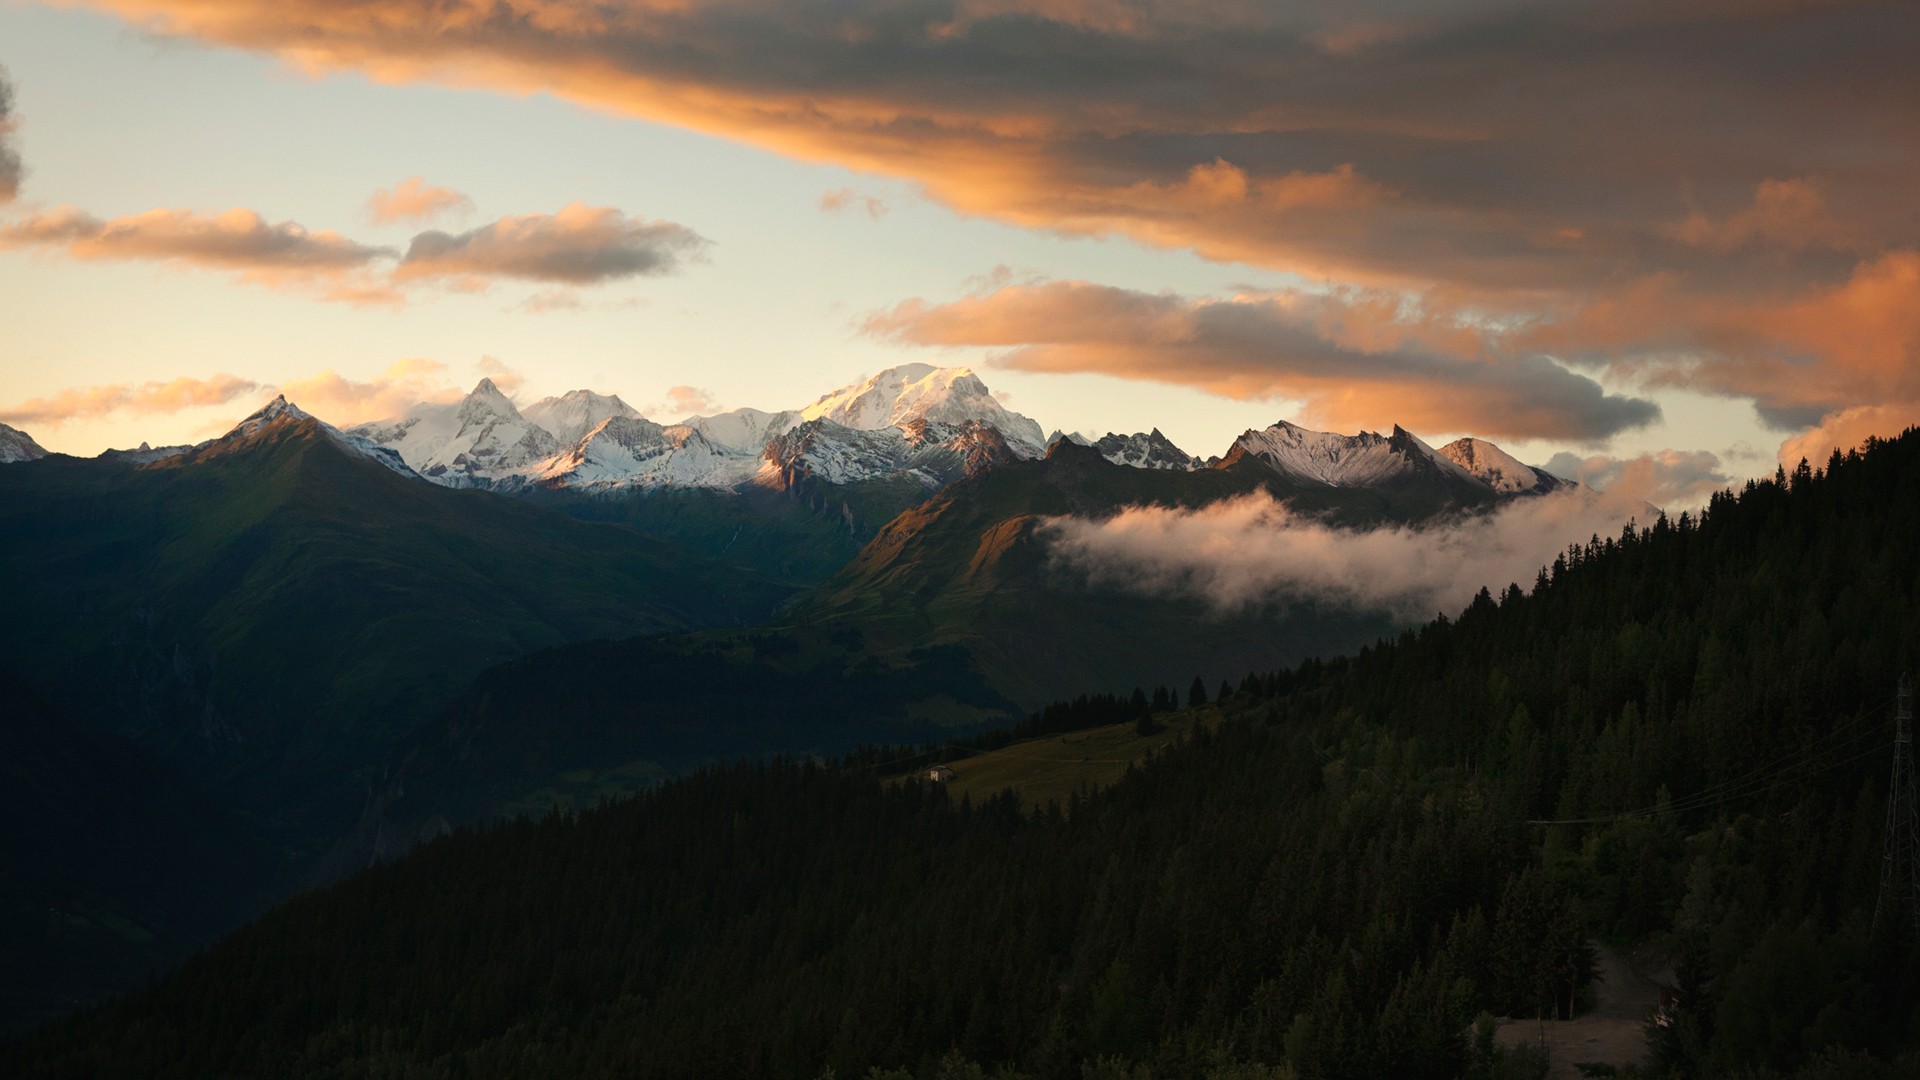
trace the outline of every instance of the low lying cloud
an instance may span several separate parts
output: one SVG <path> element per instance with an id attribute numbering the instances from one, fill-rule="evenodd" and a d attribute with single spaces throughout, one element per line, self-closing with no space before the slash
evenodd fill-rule
<path id="1" fill-rule="evenodd" d="M 423 222 L 451 213 L 465 214 L 472 211 L 475 205 L 467 195 L 452 189 L 427 185 L 422 177 L 414 176 L 403 181 L 394 188 L 377 191 L 367 202 L 367 211 L 374 223 Z"/>
<path id="2" fill-rule="evenodd" d="M 14 113 L 14 102 L 12 86 L 5 68 L 0 68 L 0 204 L 8 203 L 17 198 L 24 171 L 22 159 L 12 143 L 12 137 L 17 125 Z"/>
<path id="3" fill-rule="evenodd" d="M 394 275 L 400 280 L 444 279 L 449 280 L 508 278 L 574 285 L 591 284 L 636 276 L 664 275 L 676 271 L 684 258 L 696 255 L 709 243 L 695 231 L 674 223 L 630 218 L 615 209 L 572 204 L 555 214 L 509 217 L 464 233 L 424 232 L 414 238 Z"/>
<path id="4" fill-rule="evenodd" d="M 1625 459 L 1600 455 L 1582 457 L 1566 452 L 1557 453 L 1543 466 L 1549 473 L 1574 480 L 1614 497 L 1646 502 L 1675 514 L 1705 505 L 1713 493 L 1734 484 L 1734 476 L 1726 470 L 1720 457 L 1708 451 L 1664 450 Z"/>
<path id="5" fill-rule="evenodd" d="M 1395 423 L 1419 430 L 1595 442 L 1657 420 L 1661 413 L 1652 401 L 1605 392 L 1597 382 L 1538 353 L 1513 349 L 1502 332 L 1459 315 L 1412 312 L 1400 296 L 1366 293 L 1326 294 L 1284 291 L 1211 299 L 1152 294 L 1079 281 L 1003 285 L 947 304 L 908 301 L 867 321 L 869 334 L 918 345 L 1001 347 L 996 364 L 1020 370 L 1062 373 L 1089 372 L 1193 387 L 1237 399 L 1281 398 L 1304 401 L 1310 419 L 1341 427 L 1382 427 Z"/>
<path id="6" fill-rule="evenodd" d="M 151 381 L 140 384 L 110 384 L 64 389 L 48 397 L 33 399 L 0 411 L 0 422 L 16 425 L 58 426 L 69 421 L 92 419 L 115 413 L 170 414 L 194 407 L 224 404 L 259 389 L 259 383 L 226 374 L 218 374 L 206 379 L 182 377 L 167 381 Z"/>
<path id="7" fill-rule="evenodd" d="M 1418 527 L 1403 526 L 1364 531 L 1334 527 L 1300 515 L 1262 491 L 1193 510 L 1135 506 L 1103 520 L 1063 517 L 1045 519 L 1036 531 L 1048 544 L 1052 569 L 1099 586 L 1154 596 L 1195 597 L 1226 613 L 1306 601 L 1414 621 L 1461 611 L 1483 586 L 1497 593 L 1513 583 L 1530 588 L 1540 570 L 1573 543 L 1585 544 L 1592 536 L 1617 536 L 1627 522 L 1648 517 L 1639 500 L 1578 492 L 1515 500 L 1488 514 Z"/>
<path id="8" fill-rule="evenodd" d="M 880 198 L 859 193 L 847 187 L 824 192 L 819 203 L 822 212 L 837 213 L 857 208 L 863 211 L 873 220 L 877 221 L 886 216 L 891 208 Z"/>
<path id="9" fill-rule="evenodd" d="M 332 231 L 311 231 L 292 221 L 271 223 L 250 208 L 211 214 L 162 208 L 106 221 L 71 205 L 34 213 L 0 227 L 0 249 L 39 249 L 86 261 L 138 261 L 230 272 L 246 283 L 319 294 L 324 299 L 359 304 L 402 304 L 405 286 L 435 283 L 461 292 L 482 292 L 503 279 L 585 286 L 636 276 L 670 274 L 708 243 L 684 225 L 631 219 L 617 210 L 573 204 L 554 214 L 510 217 L 458 235 L 433 230 L 416 235 L 403 255 L 393 248 L 359 243 Z"/>
<path id="10" fill-rule="evenodd" d="M 397 361 L 380 374 L 369 379 L 355 379 L 327 369 L 309 377 L 284 381 L 273 388 L 308 412 L 340 428 L 397 416 L 419 402 L 457 402 L 461 393 L 448 383 L 448 365 L 427 358 L 410 358 Z"/>

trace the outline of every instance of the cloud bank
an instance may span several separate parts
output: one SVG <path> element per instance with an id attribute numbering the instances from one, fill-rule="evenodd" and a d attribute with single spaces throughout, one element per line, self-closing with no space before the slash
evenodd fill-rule
<path id="1" fill-rule="evenodd" d="M 1714 492 L 1733 485 L 1736 478 L 1726 470 L 1719 455 L 1706 451 L 1665 450 L 1629 458 L 1619 458 L 1602 455 L 1583 457 L 1564 452 L 1556 454 L 1542 466 L 1548 472 L 1603 491 L 1614 498 L 1644 501 L 1675 515 L 1705 505 Z"/>
<path id="2" fill-rule="evenodd" d="M 341 427 L 399 416 L 418 402 L 456 402 L 463 395 L 448 382 L 449 368 L 444 362 L 423 358 L 408 358 L 396 362 L 373 378 L 355 379 L 327 369 L 308 377 L 285 381 L 272 388 L 314 415 Z"/>
<path id="3" fill-rule="evenodd" d="M 1498 593 L 1511 583 L 1531 587 L 1539 571 L 1572 544 L 1585 544 L 1592 536 L 1615 536 L 1637 515 L 1645 524 L 1646 509 L 1638 500 L 1580 492 L 1511 501 L 1490 514 L 1419 527 L 1402 526 L 1366 531 L 1337 528 L 1297 514 L 1262 491 L 1193 510 L 1135 506 L 1103 520 L 1069 517 L 1045 518 L 1036 531 L 1047 542 L 1052 570 L 1098 586 L 1153 596 L 1194 597 L 1225 613 L 1303 602 L 1383 614 L 1409 622 L 1460 612 L 1483 586 Z"/>
<path id="4" fill-rule="evenodd" d="M 310 231 L 293 221 L 271 223 L 250 208 L 211 214 L 163 208 L 106 221 L 71 205 L 32 213 L 0 227 L 0 249 L 37 249 L 84 261 L 144 262 L 230 272 L 243 282 L 361 304 L 401 304 L 407 299 L 404 288 L 433 282 L 466 292 L 482 291 L 501 281 L 595 285 L 637 276 L 673 273 L 708 242 L 683 225 L 630 218 L 618 210 L 575 203 L 552 215 L 533 214 L 510 217 L 458 235 L 437 231 L 417 233 L 403 255 L 393 248 L 359 243 L 333 231 Z"/>
<path id="5" fill-rule="evenodd" d="M 676 223 L 629 218 L 618 210 L 573 203 L 554 214 L 509 217 L 461 234 L 427 231 L 413 238 L 394 275 L 399 280 L 508 278 L 571 285 L 595 284 L 630 277 L 668 274 L 678 270 L 683 259 L 696 255 L 709 243 L 696 232 Z"/>
<path id="6" fill-rule="evenodd" d="M 172 414 L 191 407 L 225 404 L 259 389 L 259 383 L 226 374 L 218 374 L 206 379 L 182 377 L 167 381 L 151 381 L 140 384 L 111 384 L 64 389 L 49 397 L 32 399 L 0 411 L 0 422 L 16 425 L 56 426 L 70 421 L 92 419 L 118 412 L 154 414 Z"/>
<path id="7" fill-rule="evenodd" d="M 1312 420 L 1342 428 L 1402 424 L 1417 430 L 1468 431 L 1498 436 L 1597 441 L 1659 419 L 1659 408 L 1648 400 L 1605 392 L 1598 383 L 1539 354 L 1514 349 L 1503 333 L 1459 319 L 1408 314 L 1400 298 L 1378 294 L 1328 295 L 1293 291 L 1201 300 L 1069 281 L 1008 285 L 943 305 L 911 300 L 868 320 L 867 331 L 887 339 L 920 345 L 997 347 L 999 365 L 1026 371 L 1084 372 L 1192 386 L 1237 399 L 1284 398 L 1304 401 Z"/>

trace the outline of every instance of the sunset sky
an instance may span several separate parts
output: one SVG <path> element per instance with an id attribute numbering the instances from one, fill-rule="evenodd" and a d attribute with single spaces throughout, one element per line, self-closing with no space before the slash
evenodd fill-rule
<path id="1" fill-rule="evenodd" d="M 657 420 L 731 407 L 792 408 L 868 372 L 907 361 L 972 365 L 1009 404 L 1052 430 L 1162 430 L 1191 453 L 1219 454 L 1238 431 L 1282 418 L 1341 432 L 1403 424 L 1433 442 L 1469 433 L 1597 484 L 1634 483 L 1664 502 L 1920 420 L 1920 5 L 1829 0 L 1310 0 L 637 0 L 85 0 L 49 5 L 0 2 L 0 62 L 12 91 L 0 104 L 0 416 L 57 452 L 204 439 L 278 391 L 340 425 L 383 417 L 491 374 L 522 403 L 580 386 L 618 394 Z"/>

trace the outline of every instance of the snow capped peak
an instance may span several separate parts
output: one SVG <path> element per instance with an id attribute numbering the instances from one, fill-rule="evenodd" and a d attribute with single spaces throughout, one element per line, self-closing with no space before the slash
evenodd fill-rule
<path id="1" fill-rule="evenodd" d="M 1233 448 L 1261 460 L 1284 474 L 1334 487 L 1368 487 L 1418 471 L 1474 482 L 1470 474 L 1397 424 L 1390 436 L 1364 431 L 1351 436 L 1309 430 L 1283 420 L 1262 431 L 1247 431 L 1235 441 Z"/>
<path id="2" fill-rule="evenodd" d="M 520 410 L 520 415 L 549 432 L 563 445 L 577 442 L 609 418 L 640 419 L 640 414 L 616 395 L 604 395 L 582 389 L 570 391 L 557 397 L 547 397 Z"/>
<path id="3" fill-rule="evenodd" d="M 225 438 L 231 438 L 251 436 L 279 420 L 297 421 L 312 418 L 308 413 L 291 403 L 283 395 L 278 395 L 265 405 L 244 419 L 226 434 Z"/>
<path id="4" fill-rule="evenodd" d="M 1474 438 L 1461 438 L 1439 449 L 1440 454 L 1495 490 L 1504 494 L 1550 491 L 1567 484 L 1560 479 L 1519 461 L 1491 442 Z"/>
<path id="5" fill-rule="evenodd" d="M 1046 445 L 1041 428 L 1032 420 L 1006 409 L 968 367 L 941 368 L 916 363 L 894 367 L 824 396 L 799 412 L 801 421 L 825 419 L 854 430 L 872 430 L 902 426 L 914 420 L 956 425 L 975 420 L 997 429 L 1022 457 L 1039 457 Z"/>
<path id="6" fill-rule="evenodd" d="M 36 460 L 47 456 L 48 452 L 25 432 L 0 422 L 0 463 L 9 463 Z"/>
<path id="7" fill-rule="evenodd" d="M 1108 460 L 1118 464 L 1139 468 L 1191 471 L 1202 466 L 1203 462 L 1180 449 L 1155 427 L 1151 432 L 1126 435 L 1109 433 L 1095 441 L 1076 440 L 1097 450 Z"/>
<path id="8" fill-rule="evenodd" d="M 472 422 L 481 421 L 491 416 L 519 421 L 523 418 L 509 398 L 499 390 L 490 378 L 482 378 L 471 393 L 460 403 L 459 414 L 463 421 Z"/>

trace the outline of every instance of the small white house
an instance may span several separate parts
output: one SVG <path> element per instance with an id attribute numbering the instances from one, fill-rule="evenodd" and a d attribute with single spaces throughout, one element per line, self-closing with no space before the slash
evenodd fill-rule
<path id="1" fill-rule="evenodd" d="M 927 780 L 936 783 L 944 783 L 953 779 L 956 775 L 955 770 L 945 765 L 936 765 L 927 772 Z"/>

